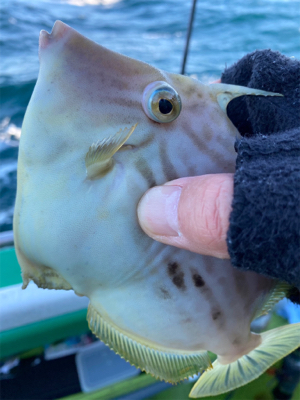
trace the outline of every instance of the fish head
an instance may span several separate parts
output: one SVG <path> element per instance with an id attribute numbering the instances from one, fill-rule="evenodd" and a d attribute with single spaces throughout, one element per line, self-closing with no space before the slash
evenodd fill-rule
<path id="1" fill-rule="evenodd" d="M 96 238 L 103 233 L 109 243 L 122 243 L 126 231 L 143 237 L 142 242 L 148 240 L 138 226 L 135 209 L 139 199 L 148 188 L 182 176 L 190 176 L 201 173 L 233 171 L 234 162 L 233 142 L 237 131 L 226 116 L 209 87 L 185 76 L 167 73 L 144 63 L 113 52 L 93 42 L 58 20 L 50 33 L 41 31 L 39 48 L 40 68 L 38 79 L 24 119 L 20 147 L 18 173 L 18 190 L 16 206 L 15 232 L 17 248 L 39 254 L 44 266 L 49 264 L 47 249 L 65 248 L 71 258 L 77 253 L 70 248 L 70 243 L 88 243 L 92 237 Z M 166 102 L 165 107 L 172 106 L 171 112 L 160 112 L 157 99 L 163 97 Z M 101 147 L 106 143 L 112 147 L 111 151 Z M 120 235 L 117 226 L 125 227 Z M 123 144 L 124 139 L 129 132 L 130 136 Z M 37 232 L 45 233 L 43 239 Z M 100 241 L 99 245 L 105 248 L 105 244 Z M 89 246 L 94 247 L 94 238 Z M 121 141 L 114 147 L 120 136 Z"/>
<path id="2" fill-rule="evenodd" d="M 27 112 L 23 127 L 23 140 L 22 147 L 28 146 L 26 153 L 36 164 L 40 161 L 41 167 L 59 162 L 68 163 L 68 154 L 78 152 L 82 161 L 82 152 L 86 153 L 92 144 L 116 135 L 119 130 L 137 124 L 136 130 L 128 142 L 134 149 L 147 149 L 142 153 L 145 159 L 160 158 L 159 147 L 172 144 L 174 154 L 179 154 L 181 159 L 186 158 L 190 151 L 185 151 L 186 146 L 182 147 L 182 132 L 189 132 L 202 138 L 203 143 L 210 143 L 216 154 L 218 145 L 216 139 L 223 141 L 222 146 L 226 145 L 232 159 L 232 143 L 237 132 L 223 112 L 210 88 L 193 79 L 180 75 L 167 73 L 144 63 L 113 52 L 89 40 L 70 27 L 57 20 L 50 34 L 43 30 L 40 35 L 40 68 L 38 80 Z M 165 107 L 172 106 L 171 113 L 167 108 L 161 113 L 157 104 L 166 101 Z M 126 157 L 126 162 L 133 164 L 139 156 L 136 152 L 132 156 Z M 229 167 L 227 159 L 220 168 L 232 171 L 232 162 Z M 175 178 L 179 173 L 169 171 L 168 178 Z M 31 140 L 35 140 L 35 147 L 31 146 Z M 200 138 L 198 145 L 194 143 L 195 147 L 201 147 Z M 209 150 L 201 148 L 204 155 Z M 220 159 L 215 155 L 214 164 Z M 85 176 L 85 166 L 81 164 Z"/>
<path id="3" fill-rule="evenodd" d="M 226 106 L 232 98 L 245 94 L 267 94 L 261 91 L 222 84 L 206 85 L 188 77 L 165 72 L 144 63 L 113 52 L 89 40 L 59 20 L 50 34 L 42 30 L 40 36 L 40 69 L 37 82 L 24 119 L 19 150 L 17 195 L 14 219 L 15 248 L 21 265 L 24 288 L 31 279 L 40 287 L 59 289 L 73 289 L 77 294 L 89 296 L 93 307 L 90 319 L 92 325 L 100 315 L 104 320 L 103 331 L 96 333 L 103 338 L 108 329 L 115 329 L 138 343 L 161 349 L 170 348 L 177 351 L 193 351 L 198 348 L 208 348 L 202 337 L 213 337 L 218 344 L 222 324 L 213 321 L 226 315 L 219 309 L 223 299 L 215 299 L 226 291 L 218 289 L 218 283 L 224 288 L 234 284 L 245 301 L 236 302 L 234 298 L 235 291 L 231 290 L 227 300 L 241 308 L 232 318 L 231 329 L 235 329 L 234 321 L 246 321 L 240 331 L 247 333 L 257 299 L 265 298 L 273 284 L 262 277 L 257 285 L 257 277 L 250 273 L 244 278 L 233 271 L 229 261 L 216 261 L 153 241 L 139 227 L 136 210 L 139 199 L 148 188 L 179 177 L 221 172 L 233 172 L 235 163 L 234 142 L 238 132 L 226 115 Z M 211 288 L 216 285 L 216 294 L 210 289 L 202 292 L 196 284 L 200 281 Z M 239 280 L 252 289 L 240 291 Z"/>

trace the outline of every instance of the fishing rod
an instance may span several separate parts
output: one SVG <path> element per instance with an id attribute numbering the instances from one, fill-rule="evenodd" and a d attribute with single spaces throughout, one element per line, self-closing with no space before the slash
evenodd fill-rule
<path id="1" fill-rule="evenodd" d="M 192 31 L 193 24 L 196 7 L 197 0 L 193 0 L 189 23 L 185 47 L 183 60 L 181 70 L 181 74 L 184 75 L 185 71 L 185 67 L 187 59 L 187 55 L 188 55 L 190 39 Z"/>

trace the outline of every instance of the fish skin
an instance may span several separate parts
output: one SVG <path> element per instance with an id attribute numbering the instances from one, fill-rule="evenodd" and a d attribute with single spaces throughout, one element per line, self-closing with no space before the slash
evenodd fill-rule
<path id="1" fill-rule="evenodd" d="M 57 21 L 51 34 L 42 31 L 40 38 L 40 70 L 38 80 L 24 119 L 19 150 L 17 195 L 14 222 L 15 245 L 25 287 L 31 279 L 39 286 L 66 290 L 72 288 L 78 295 L 86 295 L 103 319 L 124 335 L 150 348 L 176 354 L 210 350 L 218 355 L 220 361 L 232 362 L 258 345 L 260 336 L 250 333 L 250 323 L 264 306 L 276 288 L 278 282 L 251 272 L 242 272 L 233 268 L 228 260 L 223 260 L 192 253 L 156 242 L 146 236 L 139 226 L 136 214 L 137 202 L 148 188 L 180 177 L 223 172 L 234 172 L 235 158 L 233 144 L 238 132 L 221 108 L 214 89 L 190 78 L 161 71 L 149 65 L 113 52 L 87 39 L 63 23 Z M 170 123 L 160 124 L 149 119 L 144 113 L 141 102 L 144 88 L 153 81 L 165 81 L 179 93 L 182 103 L 182 110 L 178 118 Z M 126 143 L 130 146 L 114 154 L 114 166 L 98 179 L 87 179 L 85 157 L 92 144 L 99 142 L 135 124 L 136 128 Z"/>

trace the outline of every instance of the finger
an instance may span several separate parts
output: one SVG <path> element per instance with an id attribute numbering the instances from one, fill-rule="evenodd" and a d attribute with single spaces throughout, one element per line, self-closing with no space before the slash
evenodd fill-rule
<path id="1" fill-rule="evenodd" d="M 195 177 L 181 178 L 153 188 L 147 191 L 142 198 L 138 206 L 138 216 L 141 227 L 152 238 L 166 244 L 172 245 L 205 255 L 209 255 L 221 258 L 229 258 L 226 242 L 226 236 L 229 225 L 229 218 L 233 194 L 233 174 L 215 174 Z"/>

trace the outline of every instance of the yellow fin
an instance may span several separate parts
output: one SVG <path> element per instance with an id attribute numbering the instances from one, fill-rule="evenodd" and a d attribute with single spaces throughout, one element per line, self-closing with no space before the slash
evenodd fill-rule
<path id="1" fill-rule="evenodd" d="M 267 301 L 264 305 L 262 309 L 258 311 L 254 318 L 258 318 L 260 316 L 268 313 L 274 306 L 276 304 L 281 300 L 286 297 L 287 292 L 288 292 L 291 287 L 292 286 L 287 283 L 283 282 L 278 282 L 271 293 Z"/>
<path id="2" fill-rule="evenodd" d="M 269 92 L 257 89 L 250 88 L 236 85 L 225 84 L 221 83 L 216 83 L 218 84 L 213 84 L 209 85 L 210 91 L 216 98 L 222 110 L 226 113 L 226 109 L 229 102 L 235 98 L 241 96 L 245 95 L 266 96 L 278 96 L 283 97 L 283 95 L 278 93 Z"/>
<path id="3" fill-rule="evenodd" d="M 232 363 L 225 365 L 220 364 L 217 359 L 213 364 L 213 370 L 203 373 L 192 389 L 189 396 L 193 398 L 199 398 L 209 396 L 213 396 L 233 390 L 250 382 L 258 377 L 268 369 L 272 365 L 279 360 L 287 355 L 300 346 L 300 323 L 287 325 L 263 333 L 261 334 L 262 340 L 261 344 L 255 349 Z"/>
<path id="4" fill-rule="evenodd" d="M 171 383 L 175 383 L 190 377 L 211 367 L 210 359 L 206 351 L 196 352 L 188 354 L 181 352 L 166 352 L 154 349 L 140 343 L 117 330 L 104 320 L 93 306 L 89 303 L 87 318 L 91 331 L 116 353 L 136 367 L 160 379 Z"/>
<path id="5" fill-rule="evenodd" d="M 137 123 L 130 128 L 120 129 L 115 135 L 111 136 L 91 145 L 86 155 L 85 160 L 86 167 L 87 171 L 87 175 L 88 179 L 92 179 L 101 174 L 105 172 L 109 169 L 112 164 L 112 157 L 120 148 L 126 141 L 131 135 L 135 129 L 137 125 Z"/>

